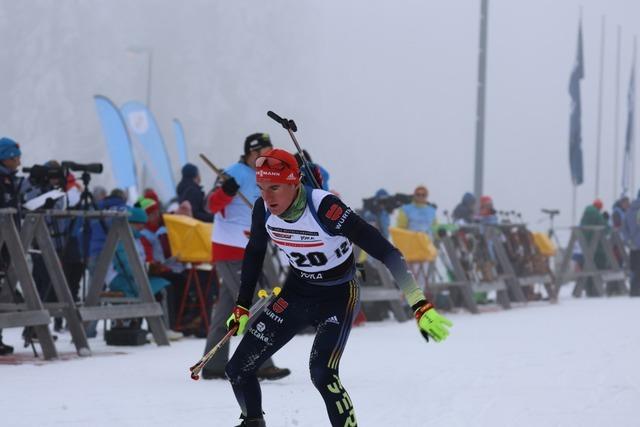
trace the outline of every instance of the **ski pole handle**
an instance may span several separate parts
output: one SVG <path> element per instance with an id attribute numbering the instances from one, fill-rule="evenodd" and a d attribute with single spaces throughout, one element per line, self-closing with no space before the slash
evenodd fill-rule
<path id="1" fill-rule="evenodd" d="M 279 116 L 270 109 L 267 113 L 268 116 L 283 126 L 283 128 L 287 130 L 293 142 L 302 161 L 303 166 L 305 170 L 310 174 L 309 178 L 313 187 L 320 189 L 321 187 L 317 181 L 310 167 L 305 155 L 298 142 L 294 134 L 297 130 L 297 127 L 294 121 L 289 119 L 283 118 Z"/>
<path id="2" fill-rule="evenodd" d="M 282 125 L 284 129 L 289 130 L 293 132 L 297 132 L 297 127 L 294 121 L 284 118 L 282 118 L 272 111 L 268 111 L 267 114 L 268 116 L 278 123 Z"/>

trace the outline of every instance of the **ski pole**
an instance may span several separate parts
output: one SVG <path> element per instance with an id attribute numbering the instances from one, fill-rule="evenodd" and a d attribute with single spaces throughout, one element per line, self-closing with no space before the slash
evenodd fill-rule
<path id="1" fill-rule="evenodd" d="M 216 167 L 204 154 L 200 153 L 199 155 L 202 160 L 217 174 L 220 179 L 224 182 L 227 178 L 223 171 Z M 244 194 L 240 191 L 236 194 L 247 204 L 250 209 L 252 209 L 253 205 Z"/>
<path id="2" fill-rule="evenodd" d="M 316 188 L 320 189 L 321 187 L 317 181 L 309 165 L 309 163 L 294 134 L 297 130 L 297 127 L 294 121 L 290 119 L 282 118 L 272 111 L 268 111 L 267 115 L 272 119 L 283 126 L 283 128 L 287 130 L 291 138 L 292 139 L 300 157 L 302 160 L 303 166 L 309 174 L 309 178 L 314 186 Z"/>
<path id="3" fill-rule="evenodd" d="M 199 375 L 201 371 L 206 364 L 227 341 L 236 333 L 238 326 L 236 325 L 228 331 L 226 335 L 207 353 L 195 364 L 189 368 L 191 378 L 197 381 L 200 377 Z M 281 291 L 281 287 L 274 287 L 270 295 L 262 288 L 258 293 L 259 300 L 250 308 L 249 322 L 269 304 L 273 299 L 279 295 Z"/>

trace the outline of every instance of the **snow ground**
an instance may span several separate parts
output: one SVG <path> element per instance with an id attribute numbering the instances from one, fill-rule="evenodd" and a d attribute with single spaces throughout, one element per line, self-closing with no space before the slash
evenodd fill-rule
<path id="1" fill-rule="evenodd" d="M 413 323 L 373 322 L 354 329 L 342 359 L 341 378 L 354 403 L 360 426 L 640 426 L 640 379 L 640 300 L 625 297 L 577 300 L 564 296 L 557 305 L 538 303 L 503 311 L 473 315 L 462 312 L 449 315 L 454 323 L 451 336 L 444 344 L 425 343 Z M 0 357 L 0 426 L 234 426 L 240 413 L 228 383 L 224 381 L 192 381 L 187 370 L 201 355 L 205 340 L 185 339 L 163 348 L 147 345 L 140 347 L 106 347 L 101 339 L 90 340 L 94 356 L 83 359 L 76 357 L 67 332 L 57 342 L 63 361 L 41 362 L 33 360 L 21 345 L 15 350 L 29 362 L 18 365 L 3 364 Z M 297 337 L 275 356 L 276 365 L 292 368 L 292 376 L 276 382 L 263 382 L 263 402 L 269 427 L 312 427 L 328 425 L 323 402 L 308 378 L 307 359 L 313 336 L 303 335 Z M 5 330 L 5 342 L 19 344 L 20 329 Z"/>

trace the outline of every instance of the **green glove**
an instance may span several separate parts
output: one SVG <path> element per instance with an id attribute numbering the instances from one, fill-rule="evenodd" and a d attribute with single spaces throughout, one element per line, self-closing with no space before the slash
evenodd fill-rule
<path id="1" fill-rule="evenodd" d="M 418 323 L 419 330 L 425 339 L 428 341 L 430 336 L 437 342 L 445 340 L 449 334 L 449 327 L 453 326 L 452 322 L 437 312 L 431 303 L 423 300 L 413 306 L 415 316 Z"/>
<path id="2" fill-rule="evenodd" d="M 227 330 L 230 330 L 236 326 L 237 326 L 237 329 L 233 335 L 235 336 L 244 334 L 247 324 L 249 320 L 249 310 L 239 305 L 236 305 L 232 313 L 226 322 Z"/>

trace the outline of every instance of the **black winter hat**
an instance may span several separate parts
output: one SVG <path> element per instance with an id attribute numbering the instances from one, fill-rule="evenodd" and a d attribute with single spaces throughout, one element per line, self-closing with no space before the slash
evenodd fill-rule
<path id="1" fill-rule="evenodd" d="M 244 155 L 247 156 L 250 151 L 254 151 L 259 150 L 266 147 L 273 147 L 268 133 L 255 133 L 250 135 L 245 139 L 244 150 Z"/>

